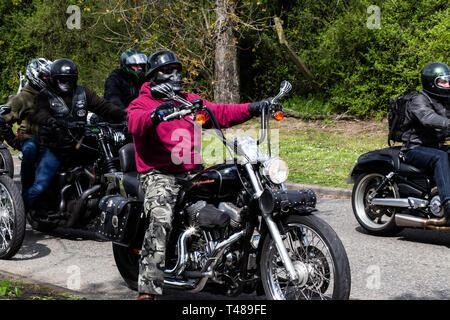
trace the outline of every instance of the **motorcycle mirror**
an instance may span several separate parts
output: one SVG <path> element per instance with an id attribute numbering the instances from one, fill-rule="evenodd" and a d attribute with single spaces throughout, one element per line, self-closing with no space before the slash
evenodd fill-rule
<path id="1" fill-rule="evenodd" d="M 11 111 L 11 107 L 7 105 L 1 105 L 0 108 L 0 115 L 5 115 L 10 113 Z"/>
<path id="2" fill-rule="evenodd" d="M 273 102 L 276 102 L 280 97 L 284 96 L 291 91 L 292 87 L 291 83 L 289 81 L 285 80 L 283 80 L 280 85 L 280 90 L 276 97 L 273 100 Z"/>
<path id="3" fill-rule="evenodd" d="M 287 80 L 283 80 L 280 85 L 280 93 L 284 93 L 282 94 L 284 95 L 291 91 L 292 87 L 291 83 L 288 81 Z"/>

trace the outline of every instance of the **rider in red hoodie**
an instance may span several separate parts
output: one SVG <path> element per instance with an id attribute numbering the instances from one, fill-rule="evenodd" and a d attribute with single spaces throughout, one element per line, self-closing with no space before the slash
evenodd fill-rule
<path id="1" fill-rule="evenodd" d="M 167 116 L 173 111 L 166 101 L 152 98 L 150 86 L 166 83 L 171 85 L 176 93 L 190 101 L 201 97 L 193 94 L 182 93 L 181 64 L 173 52 L 166 50 L 160 50 L 150 56 L 148 60 L 149 70 L 146 78 L 151 82 L 146 82 L 142 87 L 138 98 L 131 102 L 128 108 L 128 129 L 133 135 L 137 168 L 139 173 L 139 178 L 145 193 L 144 208 L 144 213 L 150 217 L 150 224 L 146 233 L 141 253 L 138 284 L 139 299 L 154 299 L 155 295 L 161 295 L 164 281 L 165 257 L 166 243 L 171 229 L 174 205 L 181 187 L 177 180 L 188 177 L 192 172 L 201 168 L 200 148 L 201 144 L 201 135 L 194 133 L 194 126 L 186 121 L 178 119 L 168 122 L 163 121 L 162 116 Z M 211 109 L 221 127 L 228 127 L 245 122 L 253 116 L 259 115 L 263 106 L 268 100 L 243 104 L 216 104 L 203 100 L 203 104 Z"/>

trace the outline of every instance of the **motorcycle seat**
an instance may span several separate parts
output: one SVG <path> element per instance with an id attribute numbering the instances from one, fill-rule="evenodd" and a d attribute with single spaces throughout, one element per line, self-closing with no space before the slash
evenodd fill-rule
<path id="1" fill-rule="evenodd" d="M 425 175 L 426 173 L 425 169 L 416 167 L 406 163 L 403 158 L 400 147 L 396 146 L 397 147 L 391 147 L 373 151 L 366 154 L 360 157 L 360 161 L 367 161 L 374 158 L 382 158 L 387 159 L 385 158 L 391 159 L 394 170 L 403 175 L 408 176 Z"/>
<path id="2" fill-rule="evenodd" d="M 424 175 L 426 174 L 425 169 L 416 167 L 413 166 L 405 163 L 401 159 L 399 170 L 398 170 L 400 174 L 408 176 L 413 175 Z"/>
<path id="3" fill-rule="evenodd" d="M 401 174 L 407 176 L 424 175 L 426 174 L 425 169 L 417 167 L 416 167 L 405 162 L 403 155 L 401 152 L 399 147 L 393 147 L 389 148 L 383 149 L 385 154 L 389 155 L 392 157 L 394 164 L 395 169 Z"/>
<path id="4" fill-rule="evenodd" d="M 144 192 L 140 182 L 138 178 L 138 174 L 135 159 L 135 151 L 133 143 L 129 143 L 122 147 L 119 151 L 119 159 L 123 174 L 123 185 L 127 195 L 131 196 L 143 201 L 144 199 Z"/>
<path id="5" fill-rule="evenodd" d="M 123 185 L 126 193 L 130 196 L 142 201 L 144 200 L 144 192 L 140 182 L 138 178 L 138 173 L 137 171 L 133 171 L 131 172 L 127 172 L 123 174 Z"/>

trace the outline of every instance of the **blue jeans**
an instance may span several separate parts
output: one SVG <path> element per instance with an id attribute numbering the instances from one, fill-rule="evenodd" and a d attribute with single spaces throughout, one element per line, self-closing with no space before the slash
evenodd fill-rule
<path id="1" fill-rule="evenodd" d="M 38 138 L 31 138 L 21 142 L 21 149 L 23 157 L 21 163 L 21 169 L 20 173 L 21 179 L 22 195 L 24 195 L 27 191 L 33 184 L 35 176 L 36 169 L 36 165 L 38 161 L 39 151 Z"/>
<path id="2" fill-rule="evenodd" d="M 41 147 L 39 151 L 39 162 L 36 169 L 35 179 L 33 184 L 23 196 L 24 204 L 26 210 L 30 210 L 38 198 L 48 187 L 52 179 L 56 173 L 60 165 L 60 161 L 56 155 L 48 149 Z"/>
<path id="3" fill-rule="evenodd" d="M 406 162 L 414 166 L 426 169 L 434 174 L 434 178 L 442 204 L 443 203 L 450 199 L 450 175 L 449 156 L 450 146 L 445 146 L 440 149 L 419 146 L 406 152 L 405 157 Z"/>

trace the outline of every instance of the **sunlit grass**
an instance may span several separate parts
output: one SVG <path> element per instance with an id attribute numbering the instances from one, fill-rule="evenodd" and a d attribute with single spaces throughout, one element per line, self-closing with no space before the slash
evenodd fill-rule
<path id="1" fill-rule="evenodd" d="M 298 129 L 286 128 L 281 124 L 273 127 L 279 130 L 279 146 L 278 155 L 288 162 L 290 170 L 288 182 L 349 188 L 352 186 L 346 183 L 349 172 L 361 154 L 377 149 L 387 147 L 387 131 L 369 132 L 364 132 L 360 134 L 353 134 L 340 130 L 333 130 L 333 123 L 328 123 L 325 129 L 318 125 L 313 128 Z M 204 152 L 204 159 L 205 166 L 223 162 L 223 150 L 215 153 L 213 159 L 207 156 L 212 149 L 219 151 L 211 146 L 220 146 L 220 142 L 206 138 L 203 144 L 203 151 L 208 150 L 208 152 Z M 255 119 L 237 128 L 244 129 L 244 133 L 260 127 Z M 276 152 L 277 146 L 273 146 Z M 233 130 L 230 135 L 233 136 Z"/>

